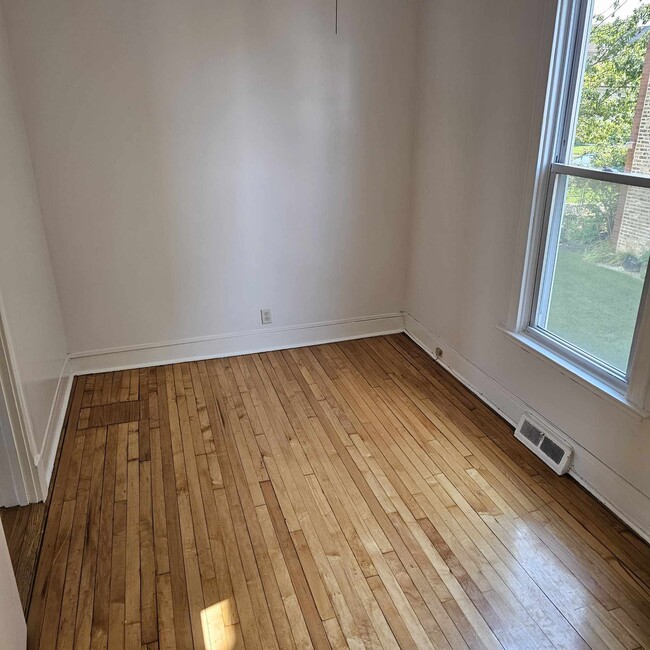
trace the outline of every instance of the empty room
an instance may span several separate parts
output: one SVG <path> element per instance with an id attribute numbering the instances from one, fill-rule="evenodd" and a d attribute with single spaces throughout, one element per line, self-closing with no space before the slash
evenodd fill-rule
<path id="1" fill-rule="evenodd" d="M 650 0 L 0 0 L 0 649 L 197 649 L 650 649 L 650 62 Z"/>

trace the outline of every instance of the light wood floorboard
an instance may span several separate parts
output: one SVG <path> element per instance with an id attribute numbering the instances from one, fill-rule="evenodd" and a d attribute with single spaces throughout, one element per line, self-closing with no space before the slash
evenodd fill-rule
<path id="1" fill-rule="evenodd" d="M 152 649 L 313 648 L 650 648 L 650 548 L 568 477 L 558 477 L 514 439 L 511 427 L 456 381 L 403 334 L 278 352 L 77 377 L 51 495 L 28 619 L 29 648 L 147 648 Z"/>

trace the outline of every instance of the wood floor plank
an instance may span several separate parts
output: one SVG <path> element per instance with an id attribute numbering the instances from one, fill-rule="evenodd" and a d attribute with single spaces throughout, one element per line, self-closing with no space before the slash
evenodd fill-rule
<path id="1" fill-rule="evenodd" d="M 252 476 L 244 467 L 244 460 L 249 459 L 247 442 L 241 439 L 236 440 L 235 425 L 239 420 L 239 415 L 236 419 L 229 417 L 222 437 L 215 441 L 218 452 L 224 460 L 226 483 L 234 487 L 226 490 L 232 508 L 237 510 L 240 523 L 245 520 L 250 545 L 244 536 L 237 536 L 240 543 L 240 552 L 247 560 L 249 575 L 248 582 L 257 584 L 258 598 L 262 597 L 258 587 L 263 587 L 263 592 L 279 647 L 294 647 L 289 624 L 276 579 L 272 569 L 268 550 L 264 542 L 262 533 L 255 506 L 265 504 L 256 475 Z M 263 502 L 255 499 L 258 491 Z M 251 489 L 253 484 L 257 488 L 255 492 Z M 272 647 L 272 639 L 267 643 Z M 226 455 L 230 461 L 226 464 Z M 236 406 L 239 400 L 234 400 Z M 228 415 L 232 416 L 233 410 Z"/>
<path id="2" fill-rule="evenodd" d="M 273 569 L 289 622 L 294 642 L 297 648 L 309 647 L 311 643 L 304 616 L 294 589 L 286 562 L 271 520 L 267 505 L 255 507 L 260 527 Z"/>
<path id="3" fill-rule="evenodd" d="M 0 509 L 0 517 L 6 538 L 23 610 L 26 617 L 28 613 L 37 565 L 38 555 L 45 526 L 47 507 L 45 503 L 39 503 L 26 506 Z"/>
<path id="4" fill-rule="evenodd" d="M 91 637 L 91 649 L 96 650 L 102 650 L 107 647 L 110 609 L 113 542 L 113 532 L 116 470 L 118 443 L 118 425 L 112 425 L 107 428 L 107 441 L 103 488 L 101 498 L 101 516 L 97 555 L 97 566 Z"/>
<path id="5" fill-rule="evenodd" d="M 136 635 L 138 635 L 137 645 L 141 645 L 140 639 L 141 601 L 140 586 L 141 576 L 140 537 L 140 468 L 138 445 L 134 444 L 135 455 L 128 460 L 127 467 L 127 510 L 126 537 L 127 553 L 125 571 L 125 624 L 128 629 L 128 637 L 131 643 L 135 642 Z M 137 440 L 138 430 L 137 428 L 129 434 Z"/>
<path id="6" fill-rule="evenodd" d="M 156 575 L 169 573 L 169 554 L 167 536 L 167 525 L 166 518 L 164 481 L 162 456 L 160 436 L 160 430 L 156 428 L 150 430 L 151 450 L 151 492 L 153 515 L 154 547 L 156 568 Z"/>
<path id="7" fill-rule="evenodd" d="M 47 591 L 42 623 L 42 629 L 40 637 L 40 648 L 50 648 L 55 646 L 57 640 L 59 621 L 61 609 L 68 553 L 76 500 L 63 502 L 54 553 L 51 577 Z"/>
<path id="8" fill-rule="evenodd" d="M 156 568 L 154 548 L 153 514 L 152 497 L 151 462 L 147 460 L 140 463 L 139 504 L 140 566 L 141 626 L 142 644 L 149 644 L 158 640 L 158 628 L 156 594 Z"/>
<path id="9" fill-rule="evenodd" d="M 277 648 L 611 648 L 630 650 L 650 647 L 650 548 L 570 478 L 557 476 L 514 438 L 512 429 L 403 334 L 259 354 L 89 375 L 75 380 L 49 500 L 40 515 L 14 510 L 1 512 L 15 571 L 36 576 L 28 616 L 28 648 L 186 648 Z M 41 545 L 39 533 L 47 510 Z"/>
<path id="10" fill-rule="evenodd" d="M 257 625 L 261 640 L 270 648 L 278 648 L 278 641 L 271 617 L 269 603 L 274 603 L 277 595 L 277 586 L 272 580 L 267 586 L 268 592 L 265 596 L 260 573 L 261 568 L 267 569 L 266 558 L 262 556 L 255 557 L 254 550 L 260 533 L 255 514 L 253 498 L 250 485 L 245 474 L 232 429 L 232 422 L 227 414 L 223 415 L 227 403 L 231 404 L 230 412 L 235 407 L 229 387 L 222 383 L 230 368 L 214 364 L 213 368 L 214 372 L 210 374 L 212 392 L 222 416 L 220 427 L 218 422 L 213 427 L 218 434 L 215 438 L 215 444 L 224 481 L 224 490 L 231 522 L 226 526 L 226 533 L 230 534 L 230 524 L 235 535 L 238 551 L 252 606 L 257 613 Z M 278 626 L 286 632 L 286 627 L 283 623 L 284 612 L 282 607 L 277 613 L 279 617 L 277 622 Z M 249 515 L 247 524 L 245 512 Z M 259 485 L 255 482 L 255 486 L 259 491 Z"/>
<path id="11" fill-rule="evenodd" d="M 34 648 L 39 647 L 48 587 L 52 576 L 52 566 L 56 541 L 66 485 L 67 473 L 70 463 L 78 423 L 82 400 L 86 384 L 86 378 L 82 377 L 75 380 L 73 388 L 72 399 L 66 425 L 62 437 L 57 466 L 56 479 L 52 488 L 45 529 L 41 546 L 34 584 L 32 600 L 27 619 L 27 628 L 28 644 Z"/>
<path id="12" fill-rule="evenodd" d="M 255 610 L 254 610 L 238 546 L 227 498 L 224 489 L 215 491 L 215 498 L 224 537 L 224 545 L 228 559 L 228 564 L 239 616 L 244 643 L 246 647 L 255 648 L 262 648 Z"/>
<path id="13" fill-rule="evenodd" d="M 287 527 L 278 501 L 273 489 L 271 482 L 263 482 L 262 487 L 266 505 L 288 569 L 312 642 L 315 648 L 331 648 L 329 640 L 322 623 L 314 597 L 308 585 L 307 580 L 289 531 Z"/>
<path id="14" fill-rule="evenodd" d="M 113 538 L 111 548 L 111 570 L 107 648 L 124 648 L 125 631 L 124 626 L 125 619 L 126 563 L 126 530 L 127 508 L 125 500 L 114 501 L 113 530 Z"/>
<path id="15" fill-rule="evenodd" d="M 174 389 L 176 397 L 176 409 L 179 420 L 179 432 L 181 445 L 176 453 L 180 456 L 181 447 L 184 466 L 181 471 L 186 479 L 188 501 L 190 506 L 192 529 L 194 534 L 197 559 L 202 580 L 210 580 L 214 578 L 215 572 L 209 542 L 204 508 L 200 488 L 196 457 L 198 443 L 196 439 L 200 437 L 200 432 L 195 432 L 190 422 L 190 417 L 181 366 L 175 366 L 173 371 Z M 199 450 L 199 454 L 205 449 L 201 446 Z"/>
<path id="16" fill-rule="evenodd" d="M 176 643 L 177 636 L 175 630 L 174 612 L 172 597 L 171 577 L 169 572 L 156 576 L 156 595 L 159 644 L 161 648 L 166 648 L 170 649 L 178 647 Z"/>
<path id="17" fill-rule="evenodd" d="M 190 613 L 185 576 L 185 565 L 183 559 L 183 545 L 181 537 L 179 511 L 174 465 L 174 452 L 172 446 L 168 405 L 167 385 L 164 368 L 160 367 L 156 369 L 159 425 L 161 446 L 161 460 L 165 509 L 166 537 L 168 552 L 175 637 L 177 648 L 192 647 L 192 630 L 190 620 Z"/>
<path id="18" fill-rule="evenodd" d="M 66 570 L 66 576 L 57 641 L 57 647 L 64 648 L 73 646 L 75 641 L 75 624 L 81 585 L 82 563 L 86 545 L 86 536 L 88 532 L 88 509 L 92 476 L 95 447 L 95 436 L 77 433 L 83 442 L 80 455 L 79 472 L 75 487 L 76 503 Z"/>
<path id="19" fill-rule="evenodd" d="M 199 552 L 196 541 L 197 537 L 194 527 L 188 474 L 186 461 L 188 456 L 193 457 L 193 453 L 186 454 L 184 448 L 184 437 L 182 433 L 173 368 L 168 365 L 165 369 L 165 379 L 167 387 L 167 406 L 169 417 L 169 424 L 176 491 L 176 497 L 182 554 L 178 556 L 178 562 L 184 564 L 185 586 L 184 591 L 187 598 L 188 608 L 193 644 L 199 647 L 203 642 L 203 630 L 200 617 L 205 605 L 200 569 Z"/>
<path id="20" fill-rule="evenodd" d="M 234 625 L 239 622 L 224 545 L 222 529 L 220 525 L 214 492 L 214 488 L 210 475 L 206 457 L 202 455 L 197 457 L 198 470 L 203 502 L 205 511 L 211 550 L 215 572 L 215 580 L 218 598 L 220 603 L 229 603 L 222 608 L 222 615 L 225 626 Z"/>
<path id="21" fill-rule="evenodd" d="M 106 457 L 107 428 L 101 427 L 96 429 L 94 438 L 95 448 L 92 469 L 86 526 L 87 531 L 82 561 L 75 631 L 75 645 L 80 648 L 90 648 L 92 633 L 92 624 L 97 568 L 97 554 L 101 521 L 101 500 Z"/>

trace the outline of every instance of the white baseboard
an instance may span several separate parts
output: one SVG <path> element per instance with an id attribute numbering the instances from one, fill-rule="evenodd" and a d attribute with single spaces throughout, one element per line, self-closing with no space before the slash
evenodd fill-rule
<path id="1" fill-rule="evenodd" d="M 261 329 L 250 331 L 136 346 L 70 354 L 72 374 L 78 375 L 168 364 L 203 359 L 217 358 L 314 345 L 395 333 L 404 331 L 403 315 L 399 313 L 293 326 Z"/>
<path id="2" fill-rule="evenodd" d="M 650 498 L 597 458 L 573 439 L 568 437 L 575 450 L 574 466 L 569 472 L 576 480 L 639 535 L 650 543 Z M 437 346 L 444 350 L 444 361 L 440 358 L 435 359 L 468 388 L 514 426 L 525 411 L 546 419 L 496 380 L 470 361 L 460 352 L 436 335 L 407 312 L 404 316 L 406 334 L 432 357 L 436 358 L 433 351 Z"/>
<path id="3" fill-rule="evenodd" d="M 44 440 L 40 452 L 34 460 L 38 475 L 43 501 L 47 498 L 49 485 L 53 470 L 59 442 L 63 427 L 72 385 L 73 377 L 69 356 L 65 362 L 58 380 L 56 391 L 49 417 Z"/>

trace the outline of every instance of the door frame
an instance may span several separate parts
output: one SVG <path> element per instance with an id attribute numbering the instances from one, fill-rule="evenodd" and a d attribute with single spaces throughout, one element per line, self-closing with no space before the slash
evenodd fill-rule
<path id="1" fill-rule="evenodd" d="M 3 457 L 0 461 L 0 466 L 4 472 L 11 471 L 12 489 L 6 487 L 7 483 L 0 494 L 0 506 L 25 505 L 43 500 L 44 496 L 37 468 L 34 463 L 35 456 L 29 441 L 28 424 L 14 367 L 12 363 L 8 336 L 3 316 L 4 310 L 0 299 L 0 453 Z"/>

